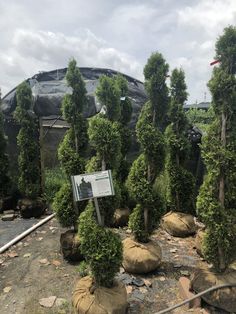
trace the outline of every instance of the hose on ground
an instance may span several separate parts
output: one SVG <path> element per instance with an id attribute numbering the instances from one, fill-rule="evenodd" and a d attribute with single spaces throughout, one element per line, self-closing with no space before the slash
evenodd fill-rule
<path id="1" fill-rule="evenodd" d="M 204 295 L 210 292 L 212 292 L 219 289 L 224 288 L 232 287 L 236 287 L 236 283 L 231 283 L 227 284 L 223 284 L 214 286 L 203 291 L 188 299 L 187 299 L 180 303 L 176 305 L 172 306 L 168 308 L 155 313 L 156 314 L 162 314 L 167 313 L 190 302 L 195 299 Z"/>

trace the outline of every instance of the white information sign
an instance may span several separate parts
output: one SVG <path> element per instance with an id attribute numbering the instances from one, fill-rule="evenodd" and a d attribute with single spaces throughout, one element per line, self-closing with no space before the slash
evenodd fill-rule
<path id="1" fill-rule="evenodd" d="M 112 179 L 111 170 L 105 170 L 107 171 L 102 171 L 88 174 L 84 174 L 73 176 L 71 177 L 72 181 L 74 198 L 75 198 L 75 201 L 80 201 L 88 199 L 95 198 L 104 197 L 114 195 L 114 189 Z"/>

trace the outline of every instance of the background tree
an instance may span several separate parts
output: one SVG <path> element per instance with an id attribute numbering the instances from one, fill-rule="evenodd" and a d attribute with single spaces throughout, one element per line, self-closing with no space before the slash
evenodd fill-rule
<path id="1" fill-rule="evenodd" d="M 153 192 L 153 185 L 157 176 L 163 168 L 164 164 L 164 138 L 163 131 L 167 123 L 166 114 L 168 107 L 168 89 L 166 85 L 166 80 L 168 69 L 168 65 L 160 53 L 153 53 L 149 59 L 144 69 L 145 85 L 149 99 L 142 109 L 137 123 L 136 130 L 137 138 L 141 146 L 143 152 L 133 164 L 131 168 L 127 181 L 127 185 L 130 195 L 135 199 L 137 205 L 130 217 L 129 225 L 134 233 L 137 241 L 147 242 L 149 236 L 155 227 L 162 208 L 160 196 Z"/>
<path id="2" fill-rule="evenodd" d="M 68 177 L 68 181 L 63 185 L 56 195 L 54 201 L 54 208 L 60 223 L 65 227 L 70 227 L 72 224 L 77 230 L 77 220 L 80 213 L 86 206 L 86 202 L 78 202 L 76 206 L 73 202 L 71 179 L 72 175 L 80 174 L 85 172 L 85 158 L 88 141 L 87 128 L 87 121 L 83 116 L 83 110 L 87 102 L 85 84 L 75 60 L 73 58 L 69 63 L 66 75 L 67 85 L 71 87 L 72 93 L 70 94 L 66 94 L 63 100 L 62 107 L 62 113 L 65 120 L 70 124 L 70 128 L 66 133 L 63 140 L 60 145 L 58 151 L 58 156 L 63 169 Z"/>
<path id="3" fill-rule="evenodd" d="M 184 103 L 187 99 L 187 87 L 185 81 L 185 76 L 183 70 L 174 69 L 171 76 L 170 91 L 171 89 L 171 102 L 169 114 L 169 124 L 166 130 L 167 154 L 166 164 L 167 178 L 167 197 L 168 207 L 174 211 L 183 212 L 191 212 L 193 205 L 194 183 L 194 177 L 186 168 L 186 162 L 190 149 L 190 144 L 187 133 L 189 127 L 187 118 L 183 108 Z"/>
<path id="4" fill-rule="evenodd" d="M 34 114 L 32 110 L 32 94 L 30 86 L 26 82 L 22 82 L 17 88 L 16 92 L 17 106 L 15 111 L 14 116 L 20 126 L 20 130 L 17 137 L 17 143 L 19 151 L 18 163 L 19 169 L 19 174 L 18 187 L 23 196 L 32 199 L 34 199 L 39 196 L 41 192 L 40 183 L 40 157 L 39 134 L 39 129 L 38 120 Z"/>
<path id="5" fill-rule="evenodd" d="M 7 143 L 6 138 L 4 133 L 3 122 L 3 116 L 1 108 L 1 92 L 0 94 L 0 198 L 1 198 L 9 194 L 10 182 L 9 175 L 8 177 L 9 162 L 8 157 L 6 153 L 6 147 Z"/>
<path id="6" fill-rule="evenodd" d="M 214 69 L 212 77 L 208 84 L 212 95 L 213 108 L 215 115 L 215 120 L 210 127 L 209 131 L 202 144 L 202 153 L 207 170 L 207 174 L 201 188 L 197 203 L 197 207 L 199 214 L 207 228 L 203 251 L 206 259 L 213 264 L 218 271 L 225 270 L 236 249 L 236 238 L 235 233 L 236 212 L 235 208 L 236 200 L 236 105 L 236 80 L 235 76 L 236 70 L 235 64 L 236 56 L 236 28 L 231 26 L 225 29 L 223 35 L 216 41 L 216 57 L 220 62 L 220 66 Z"/>

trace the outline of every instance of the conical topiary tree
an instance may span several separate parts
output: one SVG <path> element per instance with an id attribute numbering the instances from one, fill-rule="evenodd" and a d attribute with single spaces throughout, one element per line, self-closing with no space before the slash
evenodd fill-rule
<path id="1" fill-rule="evenodd" d="M 130 194 L 136 201 L 137 205 L 130 217 L 129 225 L 137 240 L 141 242 L 147 242 L 149 237 L 156 225 L 162 209 L 160 196 L 153 192 L 153 185 L 157 176 L 163 168 L 164 164 L 164 137 L 163 132 L 167 122 L 166 115 L 168 108 L 168 89 L 166 85 L 166 80 L 168 69 L 168 65 L 160 53 L 153 53 L 149 59 L 144 69 L 145 83 L 146 90 L 150 100 L 145 104 L 140 114 L 136 128 L 137 138 L 141 146 L 142 153 L 132 165 L 127 181 L 127 186 Z"/>
<path id="2" fill-rule="evenodd" d="M 120 108 L 121 112 L 120 117 L 118 121 L 118 127 L 121 139 L 121 157 L 119 167 L 117 171 L 117 179 L 120 183 L 121 195 L 121 200 L 120 204 L 121 208 L 129 207 L 129 201 L 128 192 L 125 184 L 129 171 L 130 167 L 130 163 L 127 159 L 127 155 L 131 146 L 132 133 L 128 125 L 131 119 L 132 115 L 132 103 L 128 95 L 128 83 L 124 76 L 120 75 L 115 76 L 115 81 L 120 91 Z"/>
<path id="3" fill-rule="evenodd" d="M 18 187 L 23 196 L 30 199 L 34 199 L 38 197 L 41 193 L 40 180 L 40 156 L 39 133 L 39 127 L 38 120 L 32 110 L 32 94 L 31 89 L 27 82 L 23 82 L 17 87 L 16 94 L 17 106 L 15 111 L 14 116 L 20 126 L 20 130 L 17 137 L 17 143 L 19 151 L 18 163 L 19 171 Z"/>
<path id="4" fill-rule="evenodd" d="M 204 239 L 203 252 L 206 259 L 213 264 L 216 270 L 221 271 L 225 270 L 236 250 L 236 231 L 235 227 L 236 219 L 236 123 L 236 80 L 235 76 L 236 70 L 236 28 L 232 26 L 225 28 L 223 35 L 216 41 L 216 57 L 220 62 L 219 67 L 215 68 L 211 79 L 208 84 L 212 95 L 213 108 L 215 115 L 215 120 L 210 127 L 202 145 L 202 154 L 207 170 L 207 175 L 206 175 L 197 200 L 197 210 L 202 220 L 206 225 L 206 235 Z"/>
<path id="5" fill-rule="evenodd" d="M 179 212 L 185 212 L 189 213 L 193 211 L 194 176 L 186 169 L 186 163 L 190 148 L 190 144 L 187 133 L 188 129 L 188 121 L 183 108 L 184 103 L 187 99 L 187 87 L 185 81 L 185 76 L 183 70 L 174 69 L 172 73 L 170 86 L 171 90 L 171 102 L 169 114 L 169 124 L 165 132 L 167 145 L 167 158 L 166 162 L 167 180 L 167 205 L 169 209 Z"/>
<path id="6" fill-rule="evenodd" d="M 114 182 L 115 196 L 112 196 L 104 198 L 100 198 L 98 201 L 102 216 L 103 216 L 105 225 L 111 225 L 115 209 L 119 206 L 120 200 L 120 187 L 117 180 L 117 170 L 120 164 L 121 154 L 121 139 L 119 129 L 119 124 L 117 121 L 121 117 L 120 102 L 120 91 L 114 79 L 106 76 L 101 76 L 99 80 L 99 84 L 97 88 L 96 94 L 100 102 L 104 107 L 104 113 L 100 113 L 90 119 L 88 132 L 90 141 L 90 146 L 96 153 L 87 164 L 86 168 L 87 172 L 99 171 L 108 169 L 112 170 L 113 178 Z"/>
<path id="7" fill-rule="evenodd" d="M 91 269 L 92 275 L 95 279 L 95 283 L 99 286 L 104 286 L 109 288 L 113 286 L 116 273 L 119 271 L 122 261 L 122 244 L 119 235 L 114 234 L 111 230 L 98 225 L 94 216 L 94 208 L 92 202 L 89 202 L 85 211 L 80 215 L 79 222 L 79 234 L 81 241 L 81 251 L 85 257 Z"/>
<path id="8" fill-rule="evenodd" d="M 4 133 L 3 122 L 4 121 L 2 112 L 1 107 L 1 93 L 0 95 L 0 199 L 9 194 L 10 182 L 9 176 L 8 174 L 9 162 L 8 157 L 6 153 L 6 149 L 7 143 L 6 138 Z"/>
<path id="9" fill-rule="evenodd" d="M 66 75 L 67 84 L 72 90 L 72 94 L 66 94 L 63 100 L 62 107 L 62 113 L 65 120 L 70 124 L 70 128 L 66 133 L 63 140 L 59 146 L 58 153 L 59 160 L 68 178 L 68 182 L 64 184 L 55 196 L 53 206 L 60 223 L 65 227 L 69 227 L 73 225 L 76 230 L 77 228 L 77 220 L 80 213 L 86 206 L 86 202 L 79 202 L 75 205 L 73 201 L 71 181 L 71 176 L 83 173 L 85 172 L 85 155 L 88 142 L 87 127 L 87 121 L 83 116 L 83 110 L 87 100 L 86 95 L 86 90 L 84 81 L 74 59 L 72 59 L 69 63 Z"/>

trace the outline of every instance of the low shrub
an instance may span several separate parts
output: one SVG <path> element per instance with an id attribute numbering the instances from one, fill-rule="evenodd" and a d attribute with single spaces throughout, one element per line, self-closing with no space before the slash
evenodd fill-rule
<path id="1" fill-rule="evenodd" d="M 110 230 L 97 225 L 96 221 L 94 217 L 94 209 L 92 203 L 89 203 L 85 211 L 80 215 L 79 222 L 79 234 L 81 242 L 81 252 L 84 256 L 90 267 L 91 271 L 96 283 L 99 285 L 107 287 L 112 287 L 116 273 L 118 272 L 122 262 L 122 244 L 121 240 L 119 236 L 115 234 Z"/>

